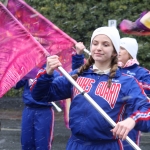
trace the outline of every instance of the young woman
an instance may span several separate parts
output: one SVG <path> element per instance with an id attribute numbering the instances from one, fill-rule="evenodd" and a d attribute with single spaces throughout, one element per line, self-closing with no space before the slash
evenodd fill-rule
<path id="1" fill-rule="evenodd" d="M 30 87 L 33 80 L 34 79 L 22 79 L 16 84 L 15 89 L 19 89 L 22 87 L 24 88 L 22 96 L 24 105 L 25 105 L 22 114 L 21 133 L 21 144 L 22 150 L 28 150 L 26 149 L 34 150 L 38 149 L 49 150 L 51 149 L 53 139 L 54 121 L 54 113 L 53 106 L 51 103 L 47 102 L 39 102 L 33 99 L 31 95 Z M 56 77 L 61 75 L 57 72 L 55 72 L 54 75 Z"/>
<path id="2" fill-rule="evenodd" d="M 121 44 L 121 45 L 118 57 L 119 61 L 118 65 L 121 67 L 121 72 L 122 72 L 129 75 L 134 76 L 143 87 L 144 90 L 148 97 L 150 94 L 150 72 L 146 69 L 140 66 L 139 67 L 139 62 L 137 61 L 138 45 L 136 39 L 127 37 L 125 37 L 120 40 Z M 74 55 L 72 61 L 73 61 L 72 64 L 74 68 L 79 68 L 82 64 L 83 66 L 83 60 L 84 56 L 83 55 L 83 51 L 80 47 L 82 46 L 79 46 L 84 44 L 82 43 L 77 43 L 76 48 L 79 51 L 80 55 Z M 139 145 L 141 132 L 137 130 L 133 129 L 133 130 L 129 132 L 128 136 L 138 145 Z M 123 145 L 125 150 L 133 150 L 133 148 L 125 141 L 123 141 Z M 75 61 L 78 60 L 78 63 Z"/>
<path id="3" fill-rule="evenodd" d="M 52 99 L 57 100 L 69 98 L 72 98 L 70 109 L 70 116 L 69 124 L 72 134 L 68 142 L 67 146 L 67 150 L 97 150 L 101 149 L 106 150 L 111 149 L 122 150 L 123 148 L 121 139 L 124 140 L 129 132 L 134 127 L 137 129 L 150 130 L 149 125 L 149 110 L 150 104 L 147 99 L 142 89 L 135 79 L 135 78 L 126 75 L 122 75 L 118 67 L 117 54 L 119 53 L 120 45 L 120 36 L 118 30 L 114 27 L 102 27 L 95 30 L 92 35 L 90 49 L 91 47 L 91 55 L 84 65 L 80 68 L 70 73 L 76 81 L 93 99 L 96 103 L 102 107 L 105 111 L 117 124 L 113 130 L 111 126 L 95 109 L 82 95 L 78 90 L 74 88 L 70 82 L 64 77 L 59 77 L 54 80 L 53 71 L 59 66 L 61 66 L 58 56 L 55 55 L 47 58 L 47 63 L 46 70 L 38 74 L 31 88 L 33 98 L 38 101 L 51 101 Z M 122 121 L 124 114 L 127 114 L 127 118 Z M 127 100 L 123 100 L 126 96 L 131 98 Z"/>
<path id="4" fill-rule="evenodd" d="M 146 69 L 140 66 L 139 67 L 139 62 L 137 61 L 138 45 L 138 44 L 136 40 L 137 39 L 126 37 L 122 38 L 121 37 L 120 43 L 121 41 L 120 49 L 118 57 L 118 63 L 121 68 L 122 72 L 135 77 L 140 83 L 142 85 L 145 92 L 149 97 L 150 95 L 150 74 L 149 70 Z"/>
<path id="5" fill-rule="evenodd" d="M 24 104 L 25 106 L 23 110 L 22 117 L 21 139 L 21 142 L 22 150 L 31 149 L 35 150 L 33 149 L 49 150 L 51 149 L 53 140 L 54 120 L 54 113 L 53 106 L 51 103 L 47 102 L 39 102 L 34 100 L 31 95 L 30 87 L 33 80 L 29 78 L 33 77 L 31 78 L 35 77 L 29 73 L 28 75 L 18 82 L 14 88 L 19 89 L 23 87 L 23 96 L 22 94 Z M 76 44 L 78 48 L 76 51 L 76 57 L 72 56 L 74 61 L 74 64 L 72 69 L 74 69 L 78 68 L 78 62 L 80 58 L 81 58 L 80 53 L 85 48 L 84 45 L 80 42 Z M 67 100 L 61 100 L 65 103 L 63 103 L 64 119 L 66 127 L 69 128 L 68 123 L 69 125 L 68 113 L 69 103 L 68 103 L 70 99 L 65 99 Z M 59 72 L 55 71 L 54 76 L 55 77 L 56 77 L 60 76 Z M 80 61 L 83 65 L 84 56 L 82 56 L 82 60 Z M 45 66 L 44 64 L 43 69 Z"/>
<path id="6" fill-rule="evenodd" d="M 120 70 L 124 73 L 135 77 L 142 86 L 144 90 L 148 97 L 150 94 L 150 72 L 146 69 L 140 66 L 139 67 L 139 62 L 137 60 L 138 47 L 138 43 L 137 43 L 136 39 L 127 37 L 125 37 L 121 39 L 121 45 L 118 57 L 119 65 L 122 69 Z M 141 132 L 137 130 L 133 129 L 134 130 L 130 131 L 129 136 L 137 145 L 139 145 Z M 123 142 L 124 146 L 124 149 L 127 150 L 133 150 L 133 148 L 125 141 Z"/>

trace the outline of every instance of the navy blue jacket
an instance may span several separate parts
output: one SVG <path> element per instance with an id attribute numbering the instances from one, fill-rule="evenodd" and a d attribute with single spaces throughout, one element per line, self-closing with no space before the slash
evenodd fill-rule
<path id="1" fill-rule="evenodd" d="M 121 73 L 120 69 L 117 70 L 115 78 L 112 79 L 112 84 L 110 89 L 107 88 L 108 75 L 104 74 L 105 75 L 100 75 L 93 72 L 92 68 L 86 71 L 78 77 L 77 82 L 89 95 L 116 123 L 122 120 L 125 113 L 128 117 L 132 117 L 136 122 L 136 129 L 143 131 L 150 131 L 150 120 L 149 122 L 150 114 L 150 105 L 145 94 L 143 90 L 140 86 L 135 78 Z M 59 100 L 63 99 L 72 98 L 72 102 L 70 108 L 70 113 L 69 117 L 70 119 L 69 124 L 73 135 L 77 137 L 85 137 L 90 140 L 107 139 L 113 139 L 114 137 L 110 131 L 112 128 L 109 124 L 97 111 L 83 96 L 78 90 L 74 88 L 72 84 L 64 77 L 62 76 L 55 78 L 54 75 L 48 75 L 43 69 L 43 72 L 39 73 L 36 79 L 31 88 L 33 98 L 37 101 L 42 102 L 50 102 L 53 100 Z M 77 73 L 77 70 L 74 70 L 70 75 Z"/>

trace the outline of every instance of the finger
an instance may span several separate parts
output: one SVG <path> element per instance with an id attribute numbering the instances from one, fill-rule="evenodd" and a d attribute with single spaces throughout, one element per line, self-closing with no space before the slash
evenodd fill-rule
<path id="1" fill-rule="evenodd" d="M 61 65 L 57 63 L 58 64 L 53 64 L 51 67 L 53 70 L 59 67 Z"/>
<path id="2" fill-rule="evenodd" d="M 117 136 L 121 139 L 122 139 L 126 131 L 126 128 L 122 128 L 120 132 L 121 133 L 117 133 L 120 135 Z"/>
<path id="3" fill-rule="evenodd" d="M 59 61 L 55 61 L 53 62 L 49 62 L 48 65 L 49 68 L 54 69 L 62 65 L 61 64 Z"/>
<path id="4" fill-rule="evenodd" d="M 47 58 L 47 62 L 48 64 L 55 63 L 58 61 L 59 61 L 59 57 L 56 55 L 48 57 Z"/>
<path id="5" fill-rule="evenodd" d="M 123 128 L 123 126 L 119 123 L 117 123 L 117 124 L 113 130 L 113 135 L 118 138 L 120 138 L 121 135 L 120 134 Z"/>
<path id="6" fill-rule="evenodd" d="M 120 126 L 119 125 L 116 131 L 115 136 L 119 138 L 121 130 L 122 130 L 122 127 Z"/>
<path id="7" fill-rule="evenodd" d="M 49 61 L 48 59 L 48 64 L 51 65 L 58 63 L 59 63 L 61 62 L 57 59 L 50 59 Z"/>
<path id="8" fill-rule="evenodd" d="M 127 128 L 124 133 L 123 138 L 122 136 L 122 140 L 125 140 L 130 130 Z"/>
<path id="9" fill-rule="evenodd" d="M 117 132 L 119 126 L 116 124 L 116 126 L 110 131 L 112 132 L 114 136 L 116 136 L 116 132 Z"/>
<path id="10" fill-rule="evenodd" d="M 53 59 L 60 58 L 56 55 L 51 55 L 53 56 L 48 55 L 47 58 L 48 59 Z"/>

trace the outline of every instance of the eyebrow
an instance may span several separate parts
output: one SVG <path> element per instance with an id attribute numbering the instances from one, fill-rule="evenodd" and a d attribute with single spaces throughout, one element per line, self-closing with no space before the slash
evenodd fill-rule
<path id="1" fill-rule="evenodd" d="M 93 42 L 98 42 L 98 40 L 93 40 Z M 101 41 L 104 42 L 111 43 L 109 41 Z"/>

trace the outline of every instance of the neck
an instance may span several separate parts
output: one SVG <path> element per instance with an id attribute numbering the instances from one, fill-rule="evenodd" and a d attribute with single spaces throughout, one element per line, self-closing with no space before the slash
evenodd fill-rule
<path id="1" fill-rule="evenodd" d="M 103 63 L 95 62 L 95 66 L 100 70 L 106 70 L 110 68 L 110 61 L 108 64 L 107 62 Z"/>
<path id="2" fill-rule="evenodd" d="M 122 67 L 124 67 L 128 61 L 129 59 L 123 62 L 122 63 Z"/>

